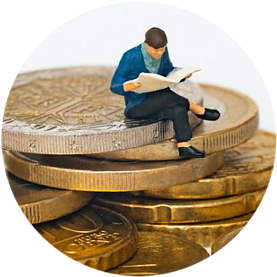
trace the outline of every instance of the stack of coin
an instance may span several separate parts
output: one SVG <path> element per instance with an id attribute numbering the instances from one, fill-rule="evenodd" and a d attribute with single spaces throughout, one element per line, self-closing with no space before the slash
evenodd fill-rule
<path id="1" fill-rule="evenodd" d="M 109 85 L 114 68 L 83 67 L 40 71 L 22 74 L 17 77 L 7 101 L 2 132 L 2 145 L 5 165 L 13 192 L 24 214 L 45 239 L 67 256 L 94 268 L 119 274 L 148 275 L 171 272 L 194 264 L 208 257 L 207 249 L 226 231 L 245 225 L 259 205 L 269 181 L 275 154 L 275 135 L 258 130 L 258 110 L 256 105 L 249 97 L 225 88 L 204 84 L 198 85 L 188 80 L 180 85 L 178 92 L 199 104 L 218 109 L 221 113 L 221 118 L 215 122 L 202 121 L 189 111 L 189 119 L 194 135 L 191 144 L 206 151 L 207 155 L 204 159 L 183 160 L 179 157 L 171 121 L 161 120 L 129 120 L 123 116 L 124 103 L 122 98 L 109 92 Z M 182 255 L 182 259 L 175 258 L 166 264 L 162 263 L 165 253 L 175 250 Z"/>
<path id="2" fill-rule="evenodd" d="M 211 247 L 215 239 L 230 229 L 240 226 L 244 226 L 249 220 L 261 201 L 264 194 L 270 178 L 273 166 L 275 153 L 275 135 L 260 130 L 248 141 L 232 149 L 226 150 L 224 154 L 224 159 L 222 167 L 210 176 L 195 182 L 190 182 L 162 189 L 147 190 L 142 192 L 119 194 L 99 194 L 96 198 L 97 202 L 128 215 L 136 222 L 139 229 L 145 231 L 160 231 L 178 235 L 198 243 L 207 248 Z"/>

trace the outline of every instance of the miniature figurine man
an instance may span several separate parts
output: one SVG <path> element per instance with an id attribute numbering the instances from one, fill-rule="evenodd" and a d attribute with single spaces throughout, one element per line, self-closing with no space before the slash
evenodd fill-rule
<path id="1" fill-rule="evenodd" d="M 188 119 L 188 111 L 190 110 L 200 118 L 207 120 L 217 120 L 221 114 L 216 110 L 210 109 L 202 107 L 194 103 L 183 97 L 176 94 L 168 88 L 148 93 L 136 93 L 133 91 L 142 85 L 139 83 L 133 83 L 123 84 L 127 81 L 137 78 L 141 72 L 159 74 L 166 77 L 174 68 L 169 58 L 167 47 L 167 37 L 164 31 L 158 28 L 154 27 L 146 32 L 144 42 L 124 53 L 116 70 L 112 79 L 110 88 L 112 92 L 124 96 L 126 107 L 124 114 L 131 119 L 138 119 L 161 118 L 173 120 L 173 124 L 179 152 L 179 156 L 183 157 L 184 159 L 199 158 L 205 157 L 205 151 L 199 150 L 192 146 L 188 142 L 192 137 L 192 133 Z"/>

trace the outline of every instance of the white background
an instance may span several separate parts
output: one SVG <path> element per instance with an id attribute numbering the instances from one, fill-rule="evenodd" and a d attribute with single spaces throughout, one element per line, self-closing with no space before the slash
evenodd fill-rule
<path id="1" fill-rule="evenodd" d="M 236 89 L 250 96 L 259 104 L 260 120 L 260 127 L 274 132 L 274 124 L 272 106 L 264 83 L 254 64 L 242 48 L 225 32 L 209 21 L 193 13 L 172 6 L 150 3 L 124 3 L 115 5 L 110 5 L 97 10 L 91 10 L 71 20 L 57 29 L 44 39 L 34 50 L 23 65 L 19 72 L 58 67 L 64 67 L 80 65 L 117 65 L 124 51 L 139 44 L 143 41 L 146 30 L 153 26 L 157 26 L 165 30 L 169 41 L 168 46 L 171 59 L 175 66 L 185 67 L 194 66 L 202 68 L 202 72 L 195 74 L 191 80 L 211 83 Z M 253 32 L 251 26 L 243 26 L 246 34 Z M 262 43 L 258 36 L 255 43 Z M 232 21 L 236 24 L 235 15 Z"/>

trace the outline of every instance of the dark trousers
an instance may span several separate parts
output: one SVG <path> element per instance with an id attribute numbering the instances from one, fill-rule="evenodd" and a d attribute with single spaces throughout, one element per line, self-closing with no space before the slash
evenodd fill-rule
<path id="1" fill-rule="evenodd" d="M 136 119 L 158 118 L 169 119 L 173 121 L 174 130 L 177 142 L 186 142 L 192 138 L 192 134 L 188 119 L 189 100 L 176 94 L 168 88 L 153 92 L 147 94 L 146 98 L 140 103 L 129 110 L 126 114 L 127 118 Z"/>

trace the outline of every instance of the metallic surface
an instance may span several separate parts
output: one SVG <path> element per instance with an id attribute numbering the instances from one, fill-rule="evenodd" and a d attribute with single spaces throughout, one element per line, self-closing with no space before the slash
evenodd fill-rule
<path id="1" fill-rule="evenodd" d="M 111 194 L 97 194 L 94 199 L 98 204 L 110 208 L 128 216 L 136 223 L 165 223 L 169 224 L 190 223 L 200 223 L 221 220 L 243 215 L 256 210 L 264 195 L 266 189 L 262 189 L 257 191 L 230 197 L 208 200 L 174 200 L 152 199 L 133 197 L 129 194 Z"/>
<path id="2" fill-rule="evenodd" d="M 156 232 L 139 232 L 139 238 L 138 249 L 135 255 L 130 260 L 116 268 L 109 271 L 111 273 L 122 275 L 135 276 L 148 276 L 167 273 L 186 268 L 199 262 L 209 257 L 208 253 L 205 249 L 191 241 L 183 239 L 173 235 Z"/>
<path id="3" fill-rule="evenodd" d="M 138 239 L 136 226 L 130 220 L 119 214 L 102 207 L 98 207 L 93 205 L 88 205 L 80 211 L 54 221 L 35 225 L 36 230 L 50 243 L 56 248 L 64 254 L 81 263 L 96 269 L 105 270 L 115 267 L 129 259 L 136 251 Z"/>
<path id="4" fill-rule="evenodd" d="M 227 232 L 221 235 L 213 244 L 211 248 L 211 253 L 214 254 L 224 247 L 225 246 L 233 239 L 234 239 L 243 228 L 244 227 L 239 227 L 241 228 L 237 228 L 230 230 Z"/>
<path id="5" fill-rule="evenodd" d="M 221 112 L 221 117 L 216 122 L 204 121 L 193 130 L 193 137 L 190 143 L 198 149 L 205 150 L 207 154 L 225 150 L 236 146 L 250 139 L 255 133 L 258 127 L 258 108 L 252 99 L 242 94 L 227 88 L 204 84 L 200 84 L 204 92 L 204 103 L 205 107 L 216 108 Z M 176 142 L 174 139 L 172 139 L 158 143 L 130 149 L 119 150 L 107 153 L 101 153 L 101 157 L 104 158 L 118 160 L 139 160 L 143 161 L 174 160 L 179 159 Z"/>
<path id="6" fill-rule="evenodd" d="M 230 230 L 235 228 L 244 227 L 249 221 L 254 213 L 250 213 L 245 215 L 229 219 L 212 222 L 205 223 L 183 224 L 161 224 L 141 223 L 137 223 L 137 226 L 140 231 L 150 231 L 163 232 L 173 234 L 188 240 L 190 240 L 206 248 L 211 247 L 215 240 L 219 237 L 224 233 Z"/>
<path id="7" fill-rule="evenodd" d="M 2 147 L 11 150 L 31 153 L 52 154 L 81 154 L 96 153 L 141 146 L 147 144 L 154 143 L 174 137 L 173 123 L 165 120 L 128 120 L 123 113 L 125 105 L 123 97 L 110 92 L 110 81 L 115 69 L 111 67 L 77 67 L 73 68 L 56 69 L 32 72 L 18 75 L 8 98 L 4 115 L 2 134 Z M 183 83 L 186 88 L 184 93 L 190 94 L 194 102 L 201 104 L 203 97 L 201 88 L 196 84 L 190 81 Z M 193 128 L 202 121 L 190 112 L 190 122 Z"/>
<path id="8" fill-rule="evenodd" d="M 217 198 L 240 194 L 257 190 L 266 187 L 269 183 L 274 163 L 276 143 L 276 135 L 265 131 L 259 130 L 249 141 L 234 148 L 226 150 L 224 153 L 224 161 L 222 167 L 210 176 L 196 182 L 188 183 L 176 186 L 160 189 L 149 190 L 135 193 L 138 195 L 149 197 L 169 199 L 206 199 Z"/>
<path id="9" fill-rule="evenodd" d="M 197 159 L 161 162 L 116 162 L 92 159 L 87 157 L 79 156 L 55 156 L 35 154 L 21 154 L 3 150 L 5 167 L 12 173 L 18 177 L 35 183 L 45 185 L 51 187 L 82 191 L 126 191 L 143 190 L 153 188 L 165 187 L 193 181 L 213 173 L 222 165 L 223 157 L 223 153 L 215 153 L 206 157 L 201 159 Z"/>
<path id="10" fill-rule="evenodd" d="M 78 210 L 87 204 L 93 197 L 93 193 L 79 192 L 70 191 L 66 190 L 52 189 L 22 180 L 14 176 L 9 173 L 7 173 L 8 180 L 13 193 L 18 204 L 24 214 L 27 218 L 32 224 L 41 223 L 47 221 L 53 220 L 74 212 Z"/>

